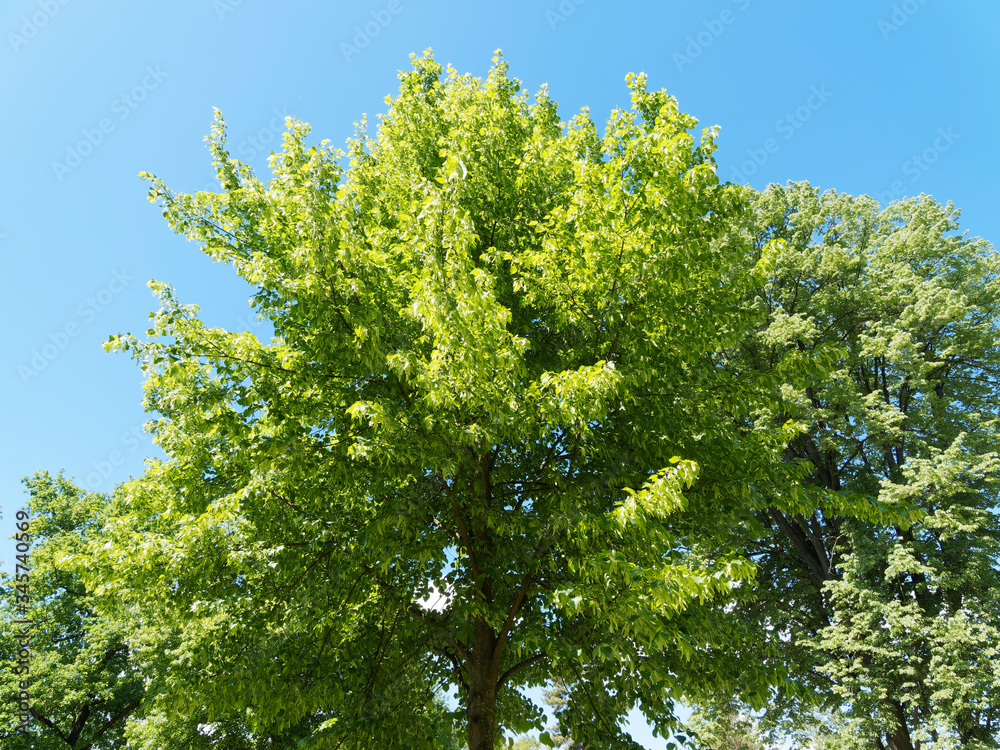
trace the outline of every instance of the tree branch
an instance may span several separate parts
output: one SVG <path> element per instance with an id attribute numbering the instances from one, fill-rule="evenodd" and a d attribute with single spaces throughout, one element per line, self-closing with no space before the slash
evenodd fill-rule
<path id="1" fill-rule="evenodd" d="M 118 723 L 123 721 L 130 715 L 138 709 L 141 704 L 141 699 L 130 703 L 125 706 L 116 714 L 109 719 L 96 733 L 92 741 L 78 750 L 90 750 L 96 741 L 101 738 L 104 734 Z"/>
<path id="2" fill-rule="evenodd" d="M 505 671 L 498 680 L 497 685 L 498 688 L 502 687 L 510 677 L 522 669 L 544 659 L 548 658 L 548 655 L 544 653 L 539 653 L 517 663 Z"/>
<path id="3" fill-rule="evenodd" d="M 452 495 L 451 502 L 452 507 L 463 543 L 469 556 L 470 563 L 475 581 L 478 583 L 481 575 L 476 555 L 466 525 L 462 516 L 456 500 Z"/>
<path id="4" fill-rule="evenodd" d="M 498 638 L 494 647 L 493 666 L 494 671 L 498 671 L 502 655 L 512 630 L 515 619 L 521 610 L 534 576 L 531 570 L 541 551 L 550 533 L 547 529 L 539 540 L 533 553 L 529 559 L 529 572 L 526 572 L 522 579 L 505 621 L 498 634 Z"/>
<path id="5" fill-rule="evenodd" d="M 55 732 L 63 741 L 72 746 L 72 744 L 53 722 L 46 717 L 42 715 L 33 706 L 28 709 L 35 719 Z"/>

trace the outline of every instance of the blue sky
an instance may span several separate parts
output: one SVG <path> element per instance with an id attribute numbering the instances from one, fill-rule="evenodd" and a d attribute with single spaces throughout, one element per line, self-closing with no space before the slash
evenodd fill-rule
<path id="1" fill-rule="evenodd" d="M 963 208 L 963 227 L 995 243 L 999 240 L 1000 5 L 993 0 L 843 0 L 834 4 L 785 0 L 726 0 L 604 3 L 600 0 L 482 3 L 382 0 L 355 2 L 207 0 L 94 4 L 75 0 L 5 0 L 0 13 L 0 292 L 6 342 L 0 351 L 0 506 L 0 536 L 12 534 L 14 512 L 22 501 L 21 478 L 39 469 L 64 470 L 85 486 L 104 491 L 142 470 L 143 458 L 156 452 L 144 432 L 140 370 L 124 356 L 104 354 L 101 344 L 112 332 L 145 330 L 146 314 L 156 307 L 145 284 L 150 278 L 173 283 L 182 302 L 197 302 L 207 322 L 231 329 L 248 326 L 248 290 L 233 274 L 169 231 L 157 208 L 147 202 L 139 171 L 154 172 L 176 190 L 203 190 L 214 178 L 204 141 L 216 106 L 228 120 L 231 151 L 263 173 L 286 113 L 312 124 L 314 136 L 341 144 L 363 112 L 375 120 L 410 54 L 432 48 L 438 61 L 481 75 L 488 70 L 493 50 L 501 48 L 512 72 L 532 93 L 546 82 L 565 119 L 586 105 L 601 123 L 616 106 L 627 106 L 626 73 L 645 71 L 651 88 L 665 88 L 704 126 L 720 124 L 719 176 L 761 188 L 772 182 L 807 179 L 817 186 L 889 199 L 925 192 Z M 11 559 L 11 546 L 4 541 L 0 557 Z"/>

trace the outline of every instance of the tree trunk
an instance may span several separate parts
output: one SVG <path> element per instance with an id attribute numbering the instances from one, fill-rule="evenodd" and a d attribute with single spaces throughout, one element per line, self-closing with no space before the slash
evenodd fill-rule
<path id="1" fill-rule="evenodd" d="M 496 707 L 498 684 L 494 655 L 497 642 L 497 636 L 484 620 L 477 620 L 474 627 L 473 644 L 470 654 L 468 695 L 467 700 L 468 744 L 469 750 L 494 750 L 494 742 L 496 727 Z"/>
<path id="2" fill-rule="evenodd" d="M 886 702 L 893 708 L 896 715 L 897 727 L 893 733 L 887 736 L 887 743 L 890 750 L 914 750 L 907 724 L 905 710 L 901 703 L 897 701 L 887 700 Z"/>

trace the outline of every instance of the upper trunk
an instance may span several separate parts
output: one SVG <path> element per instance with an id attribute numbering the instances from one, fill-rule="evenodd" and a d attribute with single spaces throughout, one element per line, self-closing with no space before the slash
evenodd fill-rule
<path id="1" fill-rule="evenodd" d="M 890 750 L 916 750 L 910 736 L 905 709 L 899 701 L 887 700 L 886 702 L 892 707 L 896 715 L 897 727 L 894 732 L 887 737 L 887 744 Z"/>

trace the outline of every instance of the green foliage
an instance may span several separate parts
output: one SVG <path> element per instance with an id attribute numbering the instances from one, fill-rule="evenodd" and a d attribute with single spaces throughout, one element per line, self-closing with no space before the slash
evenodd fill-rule
<path id="1" fill-rule="evenodd" d="M 40 473 L 25 481 L 29 498 L 31 556 L 28 586 L 30 601 L 26 613 L 17 610 L 17 581 L 5 572 L 0 579 L 0 725 L 3 748 L 42 750 L 125 747 L 125 719 L 138 709 L 144 693 L 143 682 L 132 657 L 130 636 L 135 625 L 126 618 L 104 618 L 96 611 L 94 593 L 62 559 L 81 552 L 96 532 L 107 509 L 108 497 L 95 493 L 85 493 L 63 477 Z M 31 719 L 25 732 L 19 729 L 18 706 L 21 680 L 27 676 L 18 674 L 18 645 L 13 636 L 25 627 L 15 622 L 30 619 L 29 687 Z"/>
<path id="2" fill-rule="evenodd" d="M 556 678 L 544 694 L 544 700 L 554 714 L 557 720 L 569 708 L 571 692 L 569 684 L 563 679 Z M 550 728 L 550 738 L 553 746 L 562 750 L 582 750 L 582 744 L 573 741 L 569 735 L 558 731 L 559 726 Z"/>
<path id="3" fill-rule="evenodd" d="M 295 750 L 303 739 L 320 723 L 318 717 L 310 717 L 296 725 L 282 730 L 269 731 L 266 727 L 252 732 L 238 714 L 218 721 L 208 721 L 206 715 L 190 714 L 183 716 L 170 716 L 154 708 L 130 722 L 126 731 L 129 750 Z"/>
<path id="4" fill-rule="evenodd" d="M 803 182 L 771 187 L 761 194 L 745 230 L 760 246 L 777 239 L 781 248 L 771 254 L 770 279 L 751 302 L 769 321 L 745 340 L 732 365 L 771 373 L 788 351 L 840 351 L 828 375 L 803 385 L 784 384 L 778 420 L 791 417 L 810 426 L 790 443 L 784 458 L 806 470 L 806 493 L 819 499 L 819 510 L 789 514 L 774 507 L 760 515 L 760 532 L 742 538 L 758 569 L 757 588 L 735 610 L 760 626 L 767 660 L 776 649 L 795 682 L 771 704 L 767 717 L 790 730 L 799 729 L 818 701 L 830 712 L 847 712 L 839 737 L 894 748 L 996 747 L 999 703 L 996 645 L 1000 640 L 997 600 L 997 376 L 1000 371 L 997 326 L 1000 303 L 1000 260 L 987 243 L 958 233 L 958 211 L 922 195 L 881 208 L 870 198 L 818 191 Z"/>
<path id="5" fill-rule="evenodd" d="M 723 708 L 714 707 L 712 711 L 696 711 L 687 722 L 687 730 L 693 737 L 697 747 L 703 750 L 766 750 L 764 738 L 752 716 L 740 713 L 736 706 L 727 706 Z"/>
<path id="6" fill-rule="evenodd" d="M 121 489 L 107 544 L 90 549 L 93 583 L 103 594 L 155 613 L 177 636 L 156 703 L 175 715 L 243 711 L 248 726 L 288 727 L 325 711 L 312 739 L 317 747 L 444 747 L 434 696 L 456 686 L 473 750 L 491 749 L 501 730 L 541 729 L 541 713 L 516 691 L 556 675 L 573 687 L 561 723 L 587 746 L 634 747 L 617 725 L 635 703 L 659 727 L 673 724 L 673 700 L 735 685 L 761 704 L 779 670 L 741 655 L 742 624 L 702 606 L 751 579 L 754 567 L 738 552 L 700 554 L 761 508 L 760 486 L 798 487 L 792 470 L 775 477 L 783 448 L 801 426 L 773 419 L 777 379 L 796 381 L 822 367 L 824 355 L 787 354 L 779 374 L 719 367 L 720 352 L 737 344 L 753 315 L 739 304 L 765 275 L 769 258 L 745 271 L 749 242 L 729 229 L 747 208 L 745 192 L 715 178 L 713 130 L 690 134 L 697 122 L 663 92 L 648 92 L 643 76 L 628 76 L 632 109 L 614 111 L 602 137 L 585 111 L 564 123 L 544 88 L 531 103 L 499 57 L 486 80 L 442 70 L 429 55 L 416 59 L 372 138 L 362 122 L 345 155 L 328 144 L 307 145 L 308 126 L 291 120 L 267 184 L 228 155 L 221 116 L 209 139 L 222 190 L 177 194 L 152 175 L 151 193 L 170 225 L 257 287 L 252 304 L 275 329 L 272 342 L 206 325 L 163 283 L 152 284 L 161 303 L 145 339 L 118 335 L 108 346 L 133 353 L 147 375 L 146 402 L 155 439 L 170 457 Z M 808 497 L 770 500 L 787 512 L 810 507 Z"/>
<path id="7" fill-rule="evenodd" d="M 211 722 L 205 709 L 179 714 L 166 713 L 156 701 L 146 701 L 147 691 L 155 698 L 157 686 L 169 681 L 169 671 L 176 666 L 168 657 L 178 640 L 168 622 L 157 622 L 155 611 L 140 612 L 134 607 L 99 600 L 81 578 L 88 563 L 86 548 L 105 544 L 104 527 L 111 499 L 105 495 L 85 492 L 63 477 L 40 473 L 24 481 L 28 488 L 32 551 L 29 581 L 30 608 L 22 614 L 17 605 L 18 582 L 3 573 L 0 603 L 0 641 L 3 657 L 0 667 L 0 734 L 4 748 L 62 749 L 127 748 L 134 750 L 275 750 L 295 748 L 323 719 L 313 715 L 286 729 L 261 728 L 252 732 L 238 710 Z M 21 675 L 14 635 L 24 629 L 24 619 L 30 620 L 30 706 L 33 719 L 22 732 L 18 710 Z M 443 705 L 438 711 L 442 727 L 446 724 Z"/>
<path id="8" fill-rule="evenodd" d="M 525 735 L 516 738 L 509 747 L 513 750 L 542 750 L 543 746 L 541 742 L 538 739 Z"/>
<path id="9" fill-rule="evenodd" d="M 221 114 L 208 137 L 221 191 L 178 194 L 150 174 L 151 194 L 170 225 L 254 286 L 253 306 L 275 331 L 272 341 L 208 326 L 163 283 L 150 282 L 161 304 L 145 336 L 112 336 L 107 348 L 130 352 L 144 369 L 152 432 L 169 457 L 106 498 L 42 473 L 27 481 L 32 517 L 32 721 L 27 734 L 17 734 L 16 581 L 0 578 L 0 735 L 5 747 L 259 750 L 285 748 L 639 748 L 620 727 L 633 705 L 675 742 L 719 750 L 761 750 L 787 739 L 814 750 L 996 748 L 1000 711 L 1000 521 L 997 514 L 1000 260 L 986 242 L 958 233 L 958 211 L 922 195 L 887 206 L 795 182 L 757 195 L 715 179 L 713 129 L 700 131 L 673 99 L 630 74 L 631 109 L 614 111 L 602 136 L 586 111 L 564 122 L 544 88 L 531 101 L 498 55 L 485 81 L 442 68 L 428 54 L 413 61 L 373 138 L 362 121 L 346 152 L 308 141 L 309 127 L 291 119 L 267 183 L 229 155 Z M 542 713 L 519 690 L 547 684 L 559 726 L 544 730 Z M 673 712 L 681 698 L 701 707 L 684 729 Z M 458 711 L 440 697 L 455 690 Z"/>

